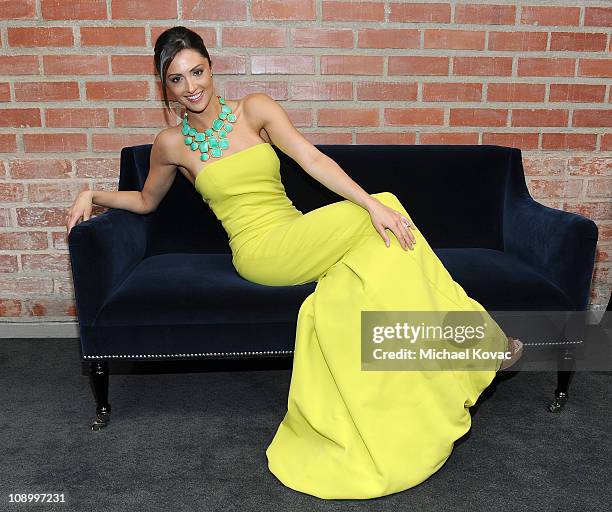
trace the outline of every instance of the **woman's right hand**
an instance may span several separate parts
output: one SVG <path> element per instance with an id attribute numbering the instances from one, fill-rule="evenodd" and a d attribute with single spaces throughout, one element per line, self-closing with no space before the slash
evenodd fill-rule
<path id="1" fill-rule="evenodd" d="M 68 211 L 66 218 L 67 237 L 68 236 L 73 226 L 77 224 L 80 218 L 82 217 L 84 222 L 91 217 L 93 202 L 92 200 L 93 196 L 93 190 L 84 190 L 79 193 L 72 206 Z"/>

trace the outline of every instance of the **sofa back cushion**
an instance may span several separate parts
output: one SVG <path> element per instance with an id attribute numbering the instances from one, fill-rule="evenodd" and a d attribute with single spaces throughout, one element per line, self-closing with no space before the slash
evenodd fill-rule
<path id="1" fill-rule="evenodd" d="M 489 145 L 326 145 L 315 146 L 331 158 L 354 180 L 369 193 L 389 191 L 397 196 L 433 248 L 481 247 L 503 250 L 503 204 L 511 166 L 513 148 Z M 191 184 L 181 173 L 177 173 L 175 181 L 155 212 L 151 213 L 149 244 L 146 256 L 171 252 L 230 253 L 227 234 L 213 213 Z M 342 199 L 310 176 L 291 158 L 274 146 L 281 163 L 281 178 L 289 197 L 297 208 L 305 213 L 311 210 Z M 121 155 L 121 170 L 119 190 L 141 190 L 148 173 L 151 144 L 123 148 Z"/>

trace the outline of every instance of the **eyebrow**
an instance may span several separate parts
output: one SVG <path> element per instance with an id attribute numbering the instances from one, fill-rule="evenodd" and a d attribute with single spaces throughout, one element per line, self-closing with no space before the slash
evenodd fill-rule
<path id="1" fill-rule="evenodd" d="M 174 76 L 181 76 L 181 74 L 179 73 L 173 73 L 168 75 L 168 78 Z M 198 67 L 203 65 L 204 64 L 199 64 L 195 66 L 190 70 L 188 71 L 192 71 L 194 70 Z"/>

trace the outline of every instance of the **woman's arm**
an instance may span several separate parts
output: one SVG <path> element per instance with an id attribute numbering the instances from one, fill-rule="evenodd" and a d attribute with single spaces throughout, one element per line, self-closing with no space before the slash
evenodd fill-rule
<path id="1" fill-rule="evenodd" d="M 176 174 L 176 165 L 172 161 L 172 151 L 174 147 L 171 133 L 167 130 L 163 130 L 156 137 L 151 150 L 150 163 L 150 169 L 142 191 L 107 191 L 85 190 L 80 193 L 67 213 L 66 218 L 67 234 L 82 218 L 84 222 L 90 218 L 93 204 L 109 208 L 123 209 L 140 214 L 147 214 L 155 210 L 171 186 Z"/>

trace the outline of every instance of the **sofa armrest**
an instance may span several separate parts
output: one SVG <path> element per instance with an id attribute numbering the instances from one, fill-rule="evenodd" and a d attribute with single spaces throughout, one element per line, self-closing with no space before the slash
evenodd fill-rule
<path id="1" fill-rule="evenodd" d="M 562 290 L 566 293 L 573 303 L 576 311 L 583 311 L 587 308 L 595 257 L 595 253 L 598 236 L 598 226 L 591 220 L 578 214 L 550 208 L 535 201 L 532 197 L 523 194 L 506 201 L 504 207 L 504 226 L 503 231 L 504 251 L 517 257 L 547 277 Z"/>
<path id="2" fill-rule="evenodd" d="M 70 231 L 68 243 L 71 263 L 78 319 L 81 326 L 92 325 L 101 307 L 117 287 L 122 282 L 135 266 L 143 260 L 147 246 L 149 215 L 143 215 L 120 209 L 110 209 L 105 212 L 75 225 Z"/>

